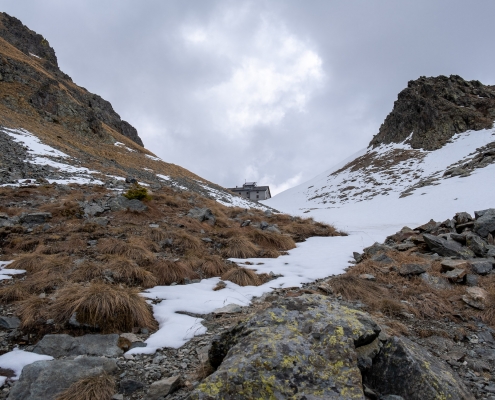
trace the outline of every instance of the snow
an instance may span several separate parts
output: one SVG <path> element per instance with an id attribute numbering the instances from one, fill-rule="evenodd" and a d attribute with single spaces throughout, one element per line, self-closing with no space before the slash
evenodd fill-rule
<path id="1" fill-rule="evenodd" d="M 157 157 L 152 156 L 147 154 L 145 154 L 145 158 L 146 157 L 152 160 L 157 161 L 163 161 L 163 160 Z"/>
<path id="2" fill-rule="evenodd" d="M 201 323 L 201 319 L 178 313 L 205 314 L 228 304 L 248 305 L 253 298 L 280 287 L 299 287 L 303 283 L 343 272 L 355 251 L 359 252 L 375 242 L 383 242 L 386 237 L 406 226 L 413 228 L 433 219 L 440 221 L 453 217 L 456 212 L 463 211 L 471 212 L 495 206 L 494 164 L 475 170 L 470 177 L 441 179 L 444 170 L 460 160 L 467 160 L 476 149 L 495 140 L 493 129 L 456 135 L 451 142 L 434 152 L 412 150 L 406 142 L 362 150 L 311 180 L 262 202 L 281 211 L 329 223 L 346 232 L 349 236 L 324 238 L 316 237 L 299 244 L 285 256 L 274 259 L 231 260 L 240 264 L 250 261 L 254 264 L 246 267 L 262 272 L 284 275 L 259 287 L 241 287 L 226 281 L 227 288 L 217 291 L 212 291 L 220 278 L 211 278 L 191 285 L 158 286 L 142 294 L 149 299 L 163 299 L 160 303 L 153 305 L 153 311 L 160 329 L 147 340 L 147 347 L 132 349 L 130 353 L 154 353 L 158 348 L 167 347 L 178 348 L 195 336 L 206 333 L 206 329 Z M 415 151 L 418 156 L 392 166 L 402 179 L 398 181 L 388 180 L 384 170 L 344 171 L 331 175 L 357 157 L 370 153 L 375 157 L 386 157 L 396 150 Z M 375 189 L 384 186 L 364 181 L 370 177 L 392 189 L 367 199 L 359 195 L 345 201 L 337 199 L 341 190 L 339 186 L 352 184 Z M 412 191 L 410 196 L 400 198 L 400 194 L 420 180 L 433 175 L 438 177 L 437 185 L 425 186 Z M 330 192 L 327 197 L 310 198 L 326 189 Z M 327 201 L 332 195 L 336 198 L 333 204 Z"/>
<path id="3" fill-rule="evenodd" d="M 11 269 L 4 268 L 8 265 L 14 261 L 0 261 L 0 280 L 5 280 L 12 279 L 12 275 L 23 274 L 27 272 L 25 270 Z"/>
<path id="4" fill-rule="evenodd" d="M 29 53 L 29 55 L 36 58 L 41 59 L 41 57 L 39 57 L 39 56 L 32 53 Z"/>
<path id="5" fill-rule="evenodd" d="M 0 368 L 8 369 L 14 371 L 15 375 L 11 380 L 18 380 L 23 368 L 28 365 L 37 361 L 48 360 L 53 360 L 53 357 L 20 350 L 16 348 L 12 351 L 4 354 L 0 356 Z M 6 377 L 0 377 L 5 383 Z"/>
<path id="6" fill-rule="evenodd" d="M 26 149 L 29 156 L 29 162 L 38 165 L 49 166 L 65 173 L 73 174 L 72 177 L 65 179 L 47 179 L 50 183 L 67 184 L 71 183 L 84 184 L 103 184 L 103 182 L 94 178 L 91 174 L 99 174 L 99 172 L 90 170 L 84 167 L 76 167 L 66 163 L 60 162 L 65 160 L 75 162 L 70 156 L 41 142 L 41 140 L 31 133 L 22 129 L 17 129 L 1 128 L 6 133 L 15 141 L 23 145 Z M 26 180 L 19 180 L 15 185 L 9 184 L 1 186 L 18 186 Z"/>
<path id="7" fill-rule="evenodd" d="M 137 150 L 132 149 L 128 147 L 123 143 L 119 142 L 115 142 L 114 145 L 119 147 L 122 148 L 123 148 L 130 152 L 137 152 Z"/>

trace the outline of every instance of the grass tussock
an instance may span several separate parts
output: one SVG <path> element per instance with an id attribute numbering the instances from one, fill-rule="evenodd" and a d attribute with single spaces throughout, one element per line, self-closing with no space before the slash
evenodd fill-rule
<path id="1" fill-rule="evenodd" d="M 217 256 L 209 256 L 204 259 L 202 264 L 200 268 L 203 275 L 208 278 L 213 277 L 221 276 L 230 270 L 233 267 L 225 263 L 223 259 Z"/>
<path id="2" fill-rule="evenodd" d="M 106 373 L 102 375 L 94 376 L 84 378 L 74 383 L 67 389 L 56 397 L 56 400 L 111 400 L 115 392 L 116 383 L 114 378 Z"/>
<path id="3" fill-rule="evenodd" d="M 25 270 L 29 273 L 33 273 L 38 272 L 44 270 L 50 270 L 54 272 L 63 272 L 67 271 L 70 267 L 70 259 L 67 257 L 59 255 L 46 255 L 35 253 L 22 256 L 9 265 L 9 268 Z"/>
<path id="4" fill-rule="evenodd" d="M 102 277 L 104 269 L 105 269 L 103 265 L 88 261 L 85 261 L 76 268 L 70 275 L 70 280 L 74 282 L 89 282 L 95 279 L 99 279 Z"/>
<path id="5" fill-rule="evenodd" d="M 258 256 L 258 250 L 256 246 L 247 238 L 243 236 L 233 236 L 226 240 L 226 247 L 223 252 L 223 256 L 230 258 L 250 258 Z"/>
<path id="6" fill-rule="evenodd" d="M 26 299 L 19 302 L 16 312 L 19 317 L 21 321 L 20 329 L 31 329 L 40 324 L 44 324 L 48 318 L 48 312 L 47 308 L 49 304 L 49 300 L 45 298 L 41 298 L 37 296 L 31 296 Z"/>
<path id="7" fill-rule="evenodd" d="M 296 245 L 293 239 L 289 236 L 284 235 L 274 232 L 268 232 L 257 229 L 249 232 L 249 236 L 252 241 L 263 248 L 280 250 L 283 251 L 294 249 Z"/>
<path id="8" fill-rule="evenodd" d="M 173 240 L 173 245 L 178 246 L 184 249 L 189 250 L 196 250 L 194 251 L 201 250 L 204 246 L 201 240 L 197 237 L 190 234 L 185 231 L 176 231 L 171 235 Z"/>
<path id="9" fill-rule="evenodd" d="M 119 257 L 110 261 L 106 267 L 111 273 L 112 278 L 117 282 L 124 283 L 131 286 L 140 286 L 144 288 L 149 288 L 157 285 L 159 280 L 150 272 L 139 266 L 131 260 L 121 257 Z M 105 268 L 101 271 L 105 273 Z"/>
<path id="10" fill-rule="evenodd" d="M 198 277 L 196 273 L 185 263 L 179 261 L 167 260 L 159 260 L 154 263 L 147 268 L 153 275 L 156 279 L 159 285 L 169 285 L 173 283 L 181 284 L 184 283 L 185 279 L 194 279 Z"/>
<path id="11" fill-rule="evenodd" d="M 131 243 L 124 242 L 124 241 L 112 238 L 101 240 L 98 247 L 102 254 L 106 254 L 122 256 L 131 259 L 135 261 L 139 264 L 147 264 L 151 262 L 154 258 L 153 253 L 141 244 L 135 241 Z"/>
<path id="12" fill-rule="evenodd" d="M 93 283 L 88 286 L 74 285 L 67 286 L 59 291 L 56 299 L 50 309 L 50 313 L 57 323 L 66 323 L 75 312 L 79 323 L 97 326 L 105 333 L 118 331 L 129 332 L 135 327 L 156 328 L 156 322 L 153 318 L 150 307 L 143 297 L 139 295 L 139 290 L 134 288 L 125 288 L 103 283 Z"/>
<path id="13" fill-rule="evenodd" d="M 28 275 L 26 279 L 22 283 L 25 288 L 31 293 L 35 293 L 52 292 L 66 284 L 67 280 L 64 274 L 54 271 L 46 269 Z"/>
<path id="14" fill-rule="evenodd" d="M 18 301 L 25 299 L 29 296 L 29 292 L 21 282 L 15 282 L 15 283 L 1 287 L 0 290 L 0 303 L 8 303 Z"/>
<path id="15" fill-rule="evenodd" d="M 241 267 L 237 267 L 232 269 L 221 276 L 221 279 L 230 281 L 240 286 L 258 286 L 262 284 L 262 281 L 254 271 L 246 268 Z"/>

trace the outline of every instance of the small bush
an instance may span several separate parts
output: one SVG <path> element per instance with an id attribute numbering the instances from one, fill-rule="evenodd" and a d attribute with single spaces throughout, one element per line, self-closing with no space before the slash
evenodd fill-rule
<path id="1" fill-rule="evenodd" d="M 134 199 L 141 200 L 150 200 L 151 196 L 148 194 L 148 190 L 146 188 L 139 185 L 136 185 L 131 188 L 125 193 L 124 192 L 123 196 L 130 200 Z"/>
<path id="2" fill-rule="evenodd" d="M 110 400 L 114 394 L 115 390 L 115 379 L 111 376 L 107 374 L 103 374 L 103 375 L 87 377 L 80 380 L 74 383 L 67 389 L 56 397 L 56 400 Z"/>
<path id="3" fill-rule="evenodd" d="M 103 283 L 93 283 L 88 286 L 75 285 L 67 286 L 59 291 L 56 299 L 50 309 L 50 313 L 57 323 L 66 323 L 75 312 L 78 322 L 92 326 L 97 326 L 105 333 L 120 331 L 129 332 L 135 327 L 143 327 L 152 329 L 156 328 L 156 322 L 153 318 L 150 307 L 135 288 L 123 288 Z"/>

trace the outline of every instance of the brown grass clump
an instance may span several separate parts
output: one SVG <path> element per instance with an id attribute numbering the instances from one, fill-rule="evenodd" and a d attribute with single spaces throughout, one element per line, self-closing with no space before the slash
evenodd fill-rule
<path id="1" fill-rule="evenodd" d="M 119 282 L 129 285 L 138 285 L 145 288 L 149 288 L 157 285 L 159 280 L 150 272 L 140 267 L 132 261 L 122 257 L 113 260 L 105 267 L 112 272 L 112 278 Z"/>
<path id="2" fill-rule="evenodd" d="M 26 252 L 34 251 L 39 244 L 40 244 L 40 240 L 38 239 L 30 239 L 26 240 L 26 239 L 22 237 L 17 237 L 19 238 L 15 238 L 10 241 L 9 246 L 15 250 Z"/>
<path id="3" fill-rule="evenodd" d="M 139 290 L 132 288 L 124 288 L 102 283 L 93 283 L 88 286 L 75 285 L 67 286 L 59 291 L 50 311 L 56 321 L 60 323 L 66 323 L 75 312 L 78 322 L 92 326 L 97 326 L 105 333 L 119 331 L 129 332 L 135 327 L 156 328 L 156 322 L 153 318 L 151 310 L 143 297 L 139 295 Z"/>
<path id="4" fill-rule="evenodd" d="M 261 280 L 256 273 L 252 270 L 240 267 L 234 268 L 224 274 L 221 278 L 223 280 L 228 280 L 240 286 L 258 286 L 262 284 Z"/>
<path id="5" fill-rule="evenodd" d="M 101 278 L 103 274 L 104 266 L 100 264 L 97 264 L 92 262 L 86 261 L 81 264 L 74 270 L 70 276 L 70 279 L 75 282 L 88 282 L 94 280 L 92 279 L 97 279 Z"/>
<path id="6" fill-rule="evenodd" d="M 58 255 L 44 255 L 35 253 L 22 256 L 9 265 L 9 268 L 25 270 L 29 273 L 33 273 L 47 269 L 53 271 L 63 272 L 68 270 L 70 267 L 70 258 Z"/>
<path id="7" fill-rule="evenodd" d="M 226 240 L 226 247 L 223 252 L 224 256 L 230 258 L 250 258 L 258 256 L 258 250 L 254 244 L 247 238 L 243 236 L 234 236 Z"/>
<path id="8" fill-rule="evenodd" d="M 397 301 L 393 299 L 388 298 L 384 298 L 379 300 L 376 306 L 377 309 L 387 316 L 392 317 L 397 317 L 401 315 L 401 313 L 405 311 L 405 309 L 404 305 Z"/>
<path id="9" fill-rule="evenodd" d="M 345 274 L 347 275 L 341 275 L 333 278 L 328 282 L 336 294 L 340 293 L 346 300 L 359 300 L 369 305 L 374 304 L 381 299 L 388 296 L 388 291 L 373 282 L 354 276 Z"/>
<path id="10" fill-rule="evenodd" d="M 71 385 L 70 387 L 56 397 L 56 400 L 110 400 L 115 392 L 115 379 L 111 376 L 107 374 L 103 374 L 103 375 L 87 377 L 79 380 Z"/>
<path id="11" fill-rule="evenodd" d="M 168 238 L 166 234 L 162 229 L 156 228 L 151 228 L 148 233 L 149 238 L 153 241 L 157 243 L 158 243 Z"/>
<path id="12" fill-rule="evenodd" d="M 169 285 L 175 282 L 175 283 L 179 284 L 184 283 L 184 279 L 193 279 L 197 278 L 197 274 L 186 264 L 182 262 L 178 261 L 166 260 L 161 260 L 152 264 L 148 269 L 153 275 L 156 278 L 159 285 Z"/>
<path id="13" fill-rule="evenodd" d="M 139 264 L 145 264 L 150 263 L 154 258 L 154 254 L 145 247 L 135 242 L 133 243 L 127 243 L 123 241 L 116 239 L 111 238 L 102 240 L 98 247 L 100 251 L 104 254 L 109 254 L 123 256 L 135 260 Z"/>
<path id="14" fill-rule="evenodd" d="M 249 233 L 249 235 L 253 242 L 264 248 L 267 248 L 285 251 L 293 249 L 297 246 L 294 241 L 291 237 L 274 232 L 268 232 L 260 230 L 254 230 Z"/>
<path id="15" fill-rule="evenodd" d="M 225 263 L 224 260 L 217 256 L 210 256 L 205 258 L 201 266 L 201 271 L 206 278 L 221 276 L 225 273 L 229 271 L 232 267 Z"/>
<path id="16" fill-rule="evenodd" d="M 29 295 L 29 293 L 26 289 L 21 282 L 17 282 L 0 288 L 0 303 L 9 303 L 14 301 L 18 301 L 26 299 Z"/>
<path id="17" fill-rule="evenodd" d="M 22 284 L 30 293 L 51 292 L 62 286 L 64 286 L 67 282 L 65 276 L 59 272 L 56 272 L 46 269 L 28 275 L 24 282 Z"/>
<path id="18" fill-rule="evenodd" d="M 495 283 L 489 281 L 485 288 L 488 294 L 487 299 L 485 306 L 486 307 L 482 314 L 482 320 L 491 326 L 495 328 Z"/>
<path id="19" fill-rule="evenodd" d="M 20 329 L 30 329 L 35 327 L 36 325 L 45 323 L 48 318 L 48 314 L 47 307 L 49 303 L 49 300 L 45 298 L 41 298 L 37 296 L 32 296 L 18 303 L 17 314 L 21 320 Z"/>
<path id="20" fill-rule="evenodd" d="M 186 231 L 176 231 L 171 235 L 173 239 L 173 246 L 177 245 L 185 249 L 192 250 L 198 250 L 202 249 L 204 245 L 200 239 L 187 233 Z"/>

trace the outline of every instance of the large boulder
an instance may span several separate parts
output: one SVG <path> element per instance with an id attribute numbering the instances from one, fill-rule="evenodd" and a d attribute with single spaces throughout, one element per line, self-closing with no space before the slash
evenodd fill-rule
<path id="1" fill-rule="evenodd" d="M 34 347 L 33 352 L 52 356 L 56 358 L 65 356 L 82 355 L 118 357 L 124 353 L 118 345 L 119 339 L 119 334 L 100 335 L 96 334 L 90 334 L 78 337 L 73 337 L 66 334 L 50 334 L 44 336 L 42 340 Z"/>
<path id="2" fill-rule="evenodd" d="M 380 329 L 368 314 L 330 302 L 327 298 L 317 295 L 304 295 L 297 298 L 283 299 L 273 306 L 217 338 L 210 349 L 209 355 L 210 363 L 214 366 L 220 365 L 217 371 L 204 380 L 190 395 L 189 399 L 266 399 L 270 398 L 327 399 L 364 399 L 360 370 L 358 366 L 356 348 L 370 344 L 378 337 Z"/>
<path id="3" fill-rule="evenodd" d="M 385 342 L 379 354 L 374 358 L 372 367 L 364 376 L 365 384 L 383 395 L 396 395 L 408 400 L 443 399 L 456 400 L 474 400 L 474 397 L 455 375 L 448 365 L 441 362 L 424 349 L 406 338 L 400 337 L 392 337 Z"/>
<path id="4" fill-rule="evenodd" d="M 489 234 L 495 234 L 495 209 L 486 209 L 488 210 L 478 211 L 475 212 L 476 218 L 474 225 L 474 231 L 480 236 L 484 238 L 488 237 Z"/>
<path id="5" fill-rule="evenodd" d="M 194 208 L 189 210 L 188 214 L 187 215 L 192 218 L 196 219 L 200 222 L 206 221 L 207 223 L 211 225 L 215 225 L 216 219 L 212 212 L 209 208 L 200 208 L 196 207 Z"/>
<path id="6" fill-rule="evenodd" d="M 455 241 L 451 240 L 447 240 L 440 237 L 428 234 L 423 234 L 423 237 L 430 250 L 442 256 L 449 257 L 456 257 L 464 259 L 474 258 L 475 256 L 474 252 L 471 249 L 464 247 L 459 243 Z"/>
<path id="7" fill-rule="evenodd" d="M 72 360 L 64 360 L 38 361 L 24 367 L 19 380 L 13 386 L 8 397 L 9 400 L 55 400 L 59 394 L 65 390 L 71 385 L 81 379 L 106 373 L 113 374 L 119 370 L 115 360 L 97 357 L 86 357 L 82 356 Z"/>

